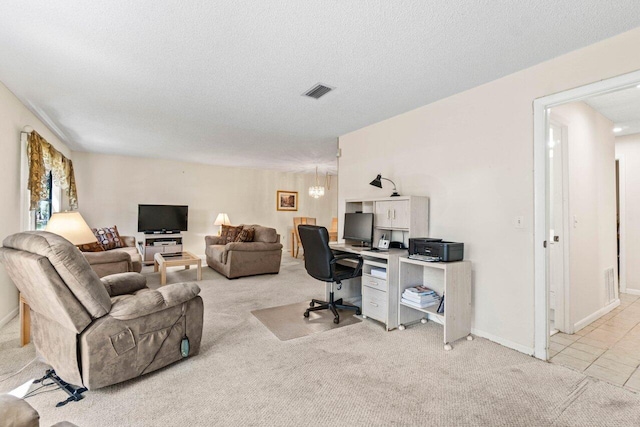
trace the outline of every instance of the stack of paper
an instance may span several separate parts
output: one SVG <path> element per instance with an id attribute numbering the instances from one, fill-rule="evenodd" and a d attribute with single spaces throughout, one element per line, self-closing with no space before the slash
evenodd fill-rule
<path id="1" fill-rule="evenodd" d="M 434 291 L 424 286 L 406 288 L 402 295 L 401 301 L 410 306 L 418 308 L 424 308 L 438 304 L 440 301 L 440 296 Z"/>
<path id="2" fill-rule="evenodd" d="M 386 279 L 386 270 L 387 269 L 383 268 L 372 267 L 371 270 L 370 274 L 375 277 Z"/>

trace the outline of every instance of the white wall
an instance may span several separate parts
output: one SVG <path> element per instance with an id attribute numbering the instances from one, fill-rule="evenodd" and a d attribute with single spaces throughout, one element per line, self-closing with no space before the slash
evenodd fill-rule
<path id="1" fill-rule="evenodd" d="M 640 39 L 640 28 L 486 84 L 342 136 L 339 141 L 343 156 L 339 159 L 339 218 L 344 214 L 344 199 L 387 195 L 387 189 L 379 190 L 367 184 L 378 173 L 395 181 L 401 194 L 430 196 L 430 235 L 465 243 L 465 258 L 473 262 L 473 326 L 475 332 L 522 351 L 532 353 L 534 344 L 533 161 L 533 101 L 540 97 L 640 69 L 640 55 L 635 55 Z M 525 226 L 521 230 L 514 226 L 515 216 L 524 216 Z"/>
<path id="2" fill-rule="evenodd" d="M 8 90 L 4 85 L 0 82 L 0 149 L 2 153 L 0 157 L 0 199 L 2 203 L 0 207 L 0 239 L 20 231 L 21 223 L 20 167 L 21 161 L 20 134 L 25 126 L 30 126 L 66 156 L 71 158 L 70 152 L 67 147 Z M 0 266 L 0 327 L 14 316 L 18 307 L 18 292 L 6 273 L 4 266 Z"/>
<path id="3" fill-rule="evenodd" d="M 615 144 L 616 156 L 621 162 L 620 178 L 620 190 L 625 192 L 621 196 L 624 200 L 624 204 L 620 208 L 625 211 L 622 218 L 624 221 L 623 237 L 626 260 L 626 272 L 624 276 L 627 291 L 636 294 L 640 294 L 640 265 L 637 261 L 640 257 L 640 197 L 637 197 L 640 193 L 640 134 L 634 134 L 615 138 Z"/>
<path id="4" fill-rule="evenodd" d="M 316 217 L 318 225 L 329 227 L 332 219 L 337 214 L 337 178 L 333 177 L 331 190 L 325 189 L 325 196 L 318 199 L 309 198 L 308 187 L 315 183 L 315 175 L 279 172 L 268 170 L 226 167 L 192 163 L 80 152 L 74 152 L 74 166 L 78 190 L 79 210 L 91 228 L 116 225 L 122 235 L 136 235 L 140 241 L 144 235 L 137 232 L 138 204 L 176 204 L 189 206 L 189 232 L 183 233 L 185 249 L 199 255 L 204 255 L 204 235 L 217 234 L 218 226 L 212 225 L 218 213 L 223 212 L 228 214 L 232 224 L 258 224 L 276 228 L 281 235 L 281 242 L 288 248 L 294 216 Z M 276 190 L 299 191 L 298 212 L 276 211 Z"/>
<path id="5" fill-rule="evenodd" d="M 569 256 L 571 289 L 570 318 L 573 324 L 580 324 L 590 316 L 609 304 L 608 295 L 605 285 L 605 269 L 614 268 L 617 277 L 615 152 L 615 141 L 612 122 L 582 101 L 551 108 L 551 115 L 567 127 L 568 134 L 569 200 L 569 229 L 570 247 Z"/>

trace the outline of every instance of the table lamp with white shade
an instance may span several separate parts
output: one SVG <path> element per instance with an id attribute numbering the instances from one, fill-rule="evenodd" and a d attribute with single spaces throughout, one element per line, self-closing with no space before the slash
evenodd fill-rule
<path id="1" fill-rule="evenodd" d="M 218 236 L 219 235 L 221 234 L 221 226 L 224 225 L 229 225 L 231 224 L 228 216 L 226 213 L 219 213 L 216 218 L 213 224 L 219 226 Z"/>
<path id="2" fill-rule="evenodd" d="M 53 213 L 45 229 L 47 231 L 62 236 L 76 246 L 98 242 L 94 234 L 78 211 L 68 211 L 66 212 L 61 212 Z"/>

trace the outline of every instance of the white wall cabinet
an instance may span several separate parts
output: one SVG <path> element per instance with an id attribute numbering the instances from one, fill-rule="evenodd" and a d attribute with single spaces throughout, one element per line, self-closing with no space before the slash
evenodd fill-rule
<path id="1" fill-rule="evenodd" d="M 345 212 L 350 213 L 357 212 L 374 213 L 374 247 L 383 234 L 390 240 L 402 241 L 407 246 L 409 237 L 428 237 L 429 207 L 428 197 L 416 196 L 401 196 L 375 199 L 346 200 Z"/>
<path id="2" fill-rule="evenodd" d="M 375 226 L 379 228 L 388 229 L 410 229 L 410 204 L 409 200 L 386 200 L 375 202 Z"/>

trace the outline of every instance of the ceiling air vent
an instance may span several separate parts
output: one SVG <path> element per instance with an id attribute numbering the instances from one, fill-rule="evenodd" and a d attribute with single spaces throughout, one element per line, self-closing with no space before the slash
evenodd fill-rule
<path id="1" fill-rule="evenodd" d="M 313 87 L 303 94 L 305 96 L 312 97 L 310 98 L 318 99 L 331 91 L 336 88 L 325 85 L 319 83 Z"/>

